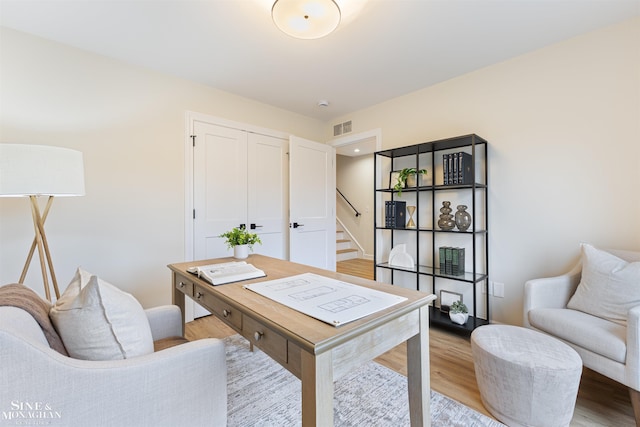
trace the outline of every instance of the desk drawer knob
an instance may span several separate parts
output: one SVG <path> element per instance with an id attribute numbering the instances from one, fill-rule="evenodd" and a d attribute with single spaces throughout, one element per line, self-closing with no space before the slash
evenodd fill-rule
<path id="1" fill-rule="evenodd" d="M 254 333 L 254 337 L 255 341 L 259 341 L 263 336 L 264 334 L 261 332 L 257 331 Z"/>
<path id="2" fill-rule="evenodd" d="M 223 309 L 222 313 L 225 318 L 226 318 L 231 315 L 231 311 L 227 310 L 228 309 Z"/>
<path id="3" fill-rule="evenodd" d="M 203 295 L 201 292 L 196 292 L 196 299 L 200 299 Z"/>
<path id="4" fill-rule="evenodd" d="M 179 282 L 179 287 L 182 288 L 186 285 L 185 284 L 184 282 Z"/>

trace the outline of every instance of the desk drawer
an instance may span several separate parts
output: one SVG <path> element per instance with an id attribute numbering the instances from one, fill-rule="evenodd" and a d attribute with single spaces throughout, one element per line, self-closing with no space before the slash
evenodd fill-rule
<path id="1" fill-rule="evenodd" d="M 183 276 L 179 275 L 175 275 L 175 288 L 186 295 L 192 298 L 194 289 L 194 283 Z"/>
<path id="2" fill-rule="evenodd" d="M 247 316 L 244 315 L 242 331 L 242 335 L 253 344 L 262 350 L 275 360 L 285 365 L 287 364 L 287 339 L 270 329 L 266 327 L 259 322 Z"/>
<path id="3" fill-rule="evenodd" d="M 237 331 L 241 331 L 242 327 L 242 313 L 238 310 L 231 306 L 216 298 L 210 293 L 205 290 L 199 285 L 195 285 L 194 292 L 194 299 L 210 311 L 217 317 L 222 320 Z"/>

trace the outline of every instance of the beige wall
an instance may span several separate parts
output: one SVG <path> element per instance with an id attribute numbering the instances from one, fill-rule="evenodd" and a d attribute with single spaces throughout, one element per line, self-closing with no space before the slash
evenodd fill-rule
<path id="1" fill-rule="evenodd" d="M 325 123 L 191 82 L 164 75 L 3 28 L 0 38 L 0 142 L 63 146 L 83 151 L 85 164 L 86 197 L 56 199 L 46 226 L 61 291 L 68 283 L 78 265 L 136 295 L 145 307 L 170 302 L 170 276 L 166 264 L 184 260 L 184 181 L 185 111 L 193 111 L 289 133 L 315 140 L 323 138 Z M 0 199 L 0 284 L 18 280 L 33 234 L 27 199 Z M 39 267 L 35 258 L 26 281 L 43 295 Z"/>
<path id="2" fill-rule="evenodd" d="M 501 322 L 519 324 L 521 319 L 523 284 L 529 279 L 562 273 L 579 258 L 578 243 L 586 240 L 598 246 L 640 250 L 640 18 L 587 34 L 333 120 L 336 123 L 352 119 L 355 133 L 381 127 L 384 149 L 475 132 L 489 141 L 490 276 L 493 281 L 505 283 L 505 298 L 492 298 L 492 319 Z M 371 191 L 371 185 L 363 182 L 362 191 Z"/>

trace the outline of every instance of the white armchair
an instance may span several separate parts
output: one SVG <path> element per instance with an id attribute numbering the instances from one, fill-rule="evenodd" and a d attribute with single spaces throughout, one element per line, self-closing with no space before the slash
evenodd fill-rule
<path id="1" fill-rule="evenodd" d="M 10 306 L 0 306 L 0 414 L 9 425 L 30 423 L 35 420 L 54 426 L 226 426 L 227 416 L 226 367 L 224 343 L 216 339 L 204 339 L 186 343 L 143 356 L 113 361 L 92 361 L 73 359 L 50 348 L 41 328 L 32 315 L 22 309 Z M 149 320 L 154 341 L 182 334 L 181 312 L 177 306 L 164 306 L 145 311 Z"/>
<path id="2" fill-rule="evenodd" d="M 524 292 L 524 326 L 541 331 L 560 339 L 576 350 L 582 359 L 584 366 L 627 386 L 629 390 L 636 420 L 640 426 L 640 306 L 633 307 L 627 312 L 626 325 L 580 311 L 567 308 L 567 305 L 574 294 L 581 279 L 582 265 L 581 261 L 567 273 L 561 276 L 531 280 L 526 282 Z M 640 261 L 640 252 L 609 250 L 606 251 L 628 262 Z"/>

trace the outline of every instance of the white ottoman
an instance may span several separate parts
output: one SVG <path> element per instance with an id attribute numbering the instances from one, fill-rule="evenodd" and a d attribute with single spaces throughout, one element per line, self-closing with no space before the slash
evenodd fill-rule
<path id="1" fill-rule="evenodd" d="M 477 381 L 483 403 L 487 410 L 496 418 L 509 426 L 538 426 L 543 427 L 568 426 L 573 416 L 582 369 L 582 362 L 578 353 L 566 344 L 545 334 L 521 327 L 505 325 L 487 325 L 475 329 L 470 337 Z"/>

